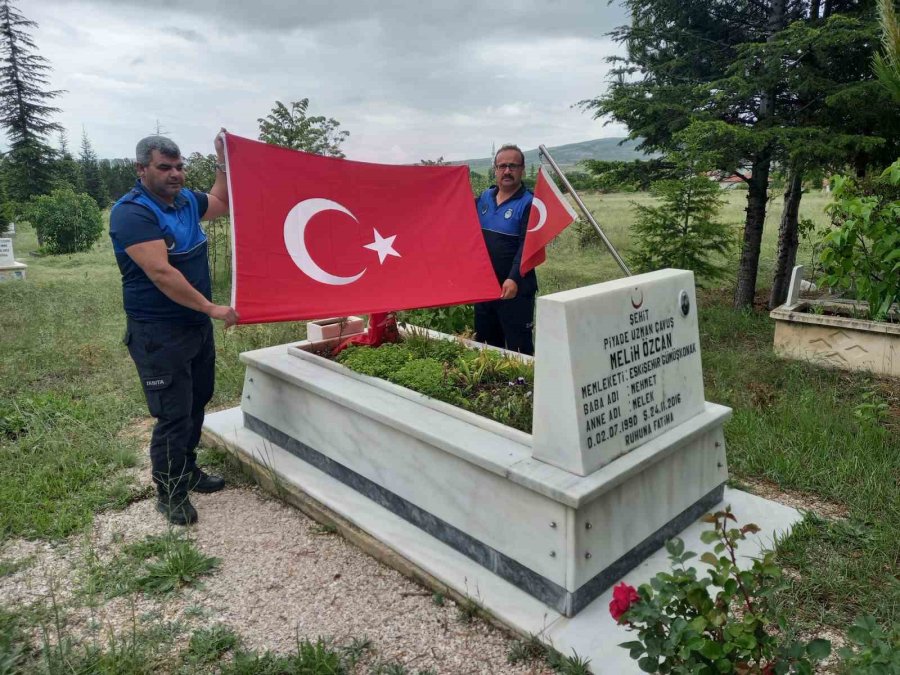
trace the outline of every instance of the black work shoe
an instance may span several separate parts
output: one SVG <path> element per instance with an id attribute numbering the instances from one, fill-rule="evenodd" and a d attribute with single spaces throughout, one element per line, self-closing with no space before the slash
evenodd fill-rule
<path id="1" fill-rule="evenodd" d="M 174 495 L 158 495 L 157 500 L 156 509 L 167 518 L 170 523 L 177 525 L 187 525 L 195 523 L 198 519 L 198 515 L 196 510 L 190 502 L 186 493 L 176 494 Z"/>
<path id="2" fill-rule="evenodd" d="M 212 493 L 221 490 L 225 487 L 225 482 L 223 478 L 209 475 L 199 468 L 195 468 L 191 476 L 189 483 L 189 489 L 201 493 Z"/>

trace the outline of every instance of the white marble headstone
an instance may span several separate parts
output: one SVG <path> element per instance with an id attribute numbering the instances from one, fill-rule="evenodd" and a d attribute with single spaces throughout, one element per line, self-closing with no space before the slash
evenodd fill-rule
<path id="1" fill-rule="evenodd" d="M 703 411 L 705 406 L 693 272 L 668 269 L 540 297 L 537 301 L 533 457 L 579 475 L 586 475 Z"/>
<path id="2" fill-rule="evenodd" d="M 16 262 L 14 257 L 12 245 L 12 239 L 6 238 L 0 238 L 0 267 L 14 267 Z"/>

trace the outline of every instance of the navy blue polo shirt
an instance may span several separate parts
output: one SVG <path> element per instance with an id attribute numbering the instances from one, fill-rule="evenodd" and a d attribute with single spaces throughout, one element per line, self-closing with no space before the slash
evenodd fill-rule
<path id="1" fill-rule="evenodd" d="M 514 195 L 498 206 L 496 202 L 498 186 L 492 186 L 483 192 L 475 202 L 486 246 L 498 281 L 501 285 L 507 278 L 515 281 L 519 287 L 517 295 L 534 295 L 537 290 L 537 281 L 535 271 L 531 270 L 522 278 L 519 269 L 533 197 L 533 193 L 526 188 L 523 183 Z"/>
<path id="2" fill-rule="evenodd" d="M 205 297 L 211 300 L 211 287 L 207 251 L 207 237 L 200 224 L 200 220 L 208 208 L 208 196 L 204 193 L 182 189 L 170 206 L 147 191 L 139 179 L 133 188 L 112 207 L 110 218 L 110 233 L 117 262 L 122 276 L 124 309 L 128 317 L 138 321 L 169 322 L 184 325 L 201 324 L 209 320 L 205 314 L 179 304 L 168 298 L 150 279 L 124 250 L 130 246 L 148 241 L 163 240 L 167 246 L 169 263 L 183 274 L 189 283 Z"/>

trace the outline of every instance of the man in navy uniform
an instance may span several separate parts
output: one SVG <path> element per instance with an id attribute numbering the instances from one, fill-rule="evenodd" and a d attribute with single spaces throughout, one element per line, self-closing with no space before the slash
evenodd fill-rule
<path id="1" fill-rule="evenodd" d="M 478 341 L 526 354 L 533 354 L 534 350 L 532 333 L 537 279 L 533 269 L 523 277 L 519 269 L 533 195 L 522 183 L 525 165 L 524 154 L 517 145 L 504 145 L 495 154 L 493 167 L 496 183 L 481 194 L 475 201 L 487 249 L 501 289 L 501 299 L 475 304 L 475 333 Z"/>
<path id="2" fill-rule="evenodd" d="M 140 375 L 150 414 L 156 419 L 150 446 L 152 476 L 157 488 L 157 509 L 174 524 L 186 525 L 197 521 L 197 513 L 188 496 L 188 490 L 214 492 L 224 488 L 224 479 L 206 474 L 196 464 L 196 450 L 200 439 L 205 407 L 214 390 L 215 351 L 211 318 L 223 321 L 226 329 L 236 323 L 238 316 L 232 307 L 212 303 L 206 237 L 199 220 L 212 220 L 229 213 L 229 198 L 225 173 L 223 136 L 218 135 L 214 142 L 217 158 L 215 182 L 208 194 L 184 189 L 184 163 L 178 146 L 166 137 L 152 136 L 140 140 L 136 148 L 136 167 L 139 178 L 134 187 L 112 207 L 109 230 L 122 278 L 124 307 L 127 317 L 125 343 Z"/>

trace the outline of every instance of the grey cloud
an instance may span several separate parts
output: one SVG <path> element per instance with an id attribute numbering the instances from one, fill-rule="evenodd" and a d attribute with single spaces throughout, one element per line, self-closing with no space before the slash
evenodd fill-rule
<path id="1" fill-rule="evenodd" d="M 172 26 L 167 26 L 163 28 L 164 31 L 178 36 L 190 42 L 199 43 L 206 43 L 207 41 L 205 37 L 196 31 L 189 29 L 185 29 Z"/>

